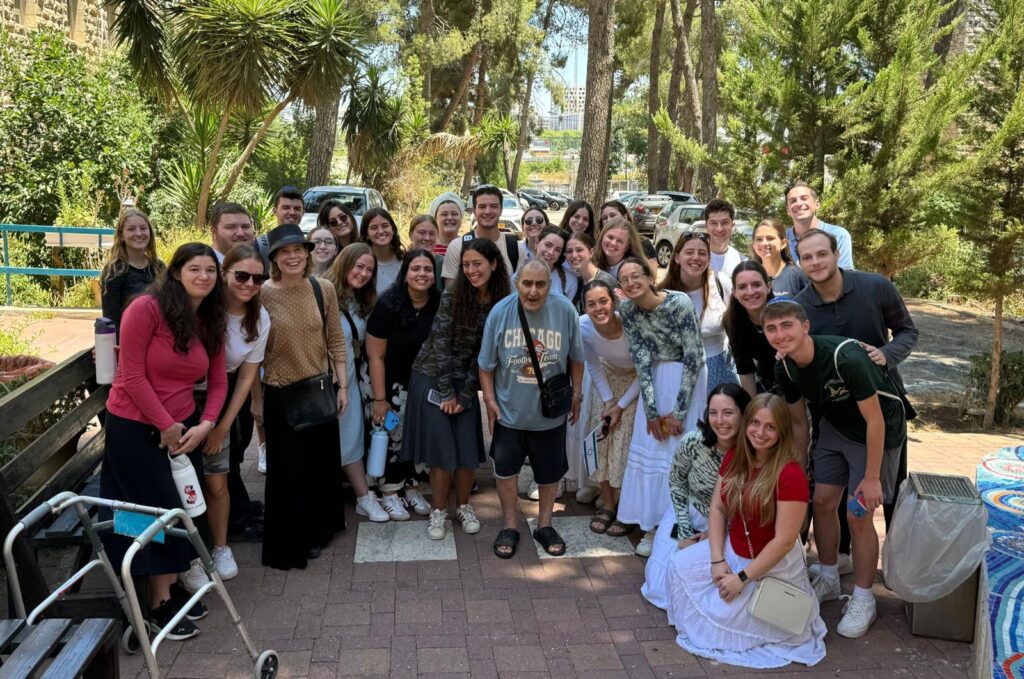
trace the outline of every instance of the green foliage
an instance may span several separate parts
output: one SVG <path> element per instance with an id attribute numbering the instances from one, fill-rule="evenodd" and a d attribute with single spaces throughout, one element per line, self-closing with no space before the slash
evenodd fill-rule
<path id="1" fill-rule="evenodd" d="M 955 228 L 943 226 L 920 232 L 915 240 L 916 246 L 925 249 L 929 254 L 917 263 L 902 270 L 894 277 L 894 282 L 902 295 L 945 302 L 960 303 L 964 302 L 964 293 L 969 289 L 971 280 L 977 275 L 980 262 L 978 250 L 968 242 L 961 240 Z"/>
<path id="2" fill-rule="evenodd" d="M 999 376 L 999 388 L 996 400 L 995 423 L 1003 425 L 1010 423 L 1016 406 L 1024 400 L 1024 351 L 1004 351 L 1001 356 Z M 970 393 L 984 400 L 984 396 L 989 393 L 989 384 L 992 372 L 992 356 L 988 354 L 970 356 L 971 367 L 968 377 L 968 386 Z"/>
<path id="3" fill-rule="evenodd" d="M 157 249 L 158 258 L 165 263 L 169 262 L 179 246 L 191 242 L 209 242 L 210 232 L 206 229 L 199 229 L 189 222 L 181 225 L 177 225 L 164 229 L 158 234 Z"/>
<path id="4" fill-rule="evenodd" d="M 5 328 L 0 330 L 0 356 L 32 355 L 36 350 L 30 339 L 24 337 L 24 330 L 26 323 L 20 320 L 15 320 Z"/>
<path id="5" fill-rule="evenodd" d="M 404 99 L 384 82 L 384 71 L 375 66 L 369 66 L 365 73 L 354 80 L 349 89 L 349 104 L 341 121 L 349 151 L 349 163 L 352 171 L 362 176 L 367 185 L 380 189 L 384 186 L 388 169 L 402 146 L 403 119 L 405 114 Z"/>
<path id="6" fill-rule="evenodd" d="M 523 163 L 527 173 L 561 173 L 566 171 L 566 165 L 564 160 L 560 156 L 545 160 L 534 160 Z"/>
<path id="7" fill-rule="evenodd" d="M 33 224 L 52 224 L 58 214 L 58 186 L 74 187 L 88 180 L 105 194 L 98 216 L 104 221 L 111 221 L 119 212 L 115 192 L 109 190 L 125 171 L 137 181 L 148 182 L 155 147 L 158 119 L 134 83 L 124 63 L 112 55 L 90 62 L 62 33 L 38 31 L 26 42 L 0 33 L 0 92 L 4 92 L 0 115 L 0 221 Z"/>

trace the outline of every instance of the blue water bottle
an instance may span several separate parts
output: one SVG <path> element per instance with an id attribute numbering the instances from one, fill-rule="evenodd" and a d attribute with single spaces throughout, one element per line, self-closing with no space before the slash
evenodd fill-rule
<path id="1" fill-rule="evenodd" d="M 378 478 L 384 476 L 389 440 L 389 435 L 387 431 L 378 425 L 374 425 L 367 462 L 367 467 L 366 471 L 369 476 Z"/>

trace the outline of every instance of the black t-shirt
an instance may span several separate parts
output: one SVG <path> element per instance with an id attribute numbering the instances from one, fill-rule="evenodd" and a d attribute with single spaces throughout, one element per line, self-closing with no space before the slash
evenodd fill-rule
<path id="1" fill-rule="evenodd" d="M 777 391 L 775 371 L 776 363 L 776 351 L 771 347 L 760 328 L 754 325 L 745 312 L 741 312 L 740 316 L 737 320 L 736 327 L 728 332 L 729 343 L 735 362 L 738 375 L 754 374 L 758 392 Z"/>
<path id="2" fill-rule="evenodd" d="M 401 285 L 391 287 L 380 296 L 367 321 L 366 334 L 387 341 L 385 360 L 385 376 L 388 399 L 392 396 L 396 384 L 404 391 L 408 384 L 414 362 L 431 329 L 441 296 L 433 289 L 428 303 L 420 310 L 415 309 Z"/>

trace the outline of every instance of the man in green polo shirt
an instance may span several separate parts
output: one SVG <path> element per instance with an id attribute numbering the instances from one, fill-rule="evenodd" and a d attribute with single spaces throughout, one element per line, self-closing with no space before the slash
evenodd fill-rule
<path id="1" fill-rule="evenodd" d="M 874 510 L 893 496 L 900 451 L 907 432 L 902 402 L 886 370 L 873 362 L 858 341 L 828 335 L 812 336 L 804 307 L 791 300 L 771 301 L 762 314 L 762 325 L 767 341 L 784 358 L 776 365 L 776 378 L 789 404 L 798 445 L 807 446 L 808 429 L 804 400 L 810 401 L 821 413 L 820 434 L 812 456 L 815 485 L 813 504 L 815 539 L 823 563 L 836 563 L 839 532 L 837 509 L 845 490 L 867 510 L 859 516 L 848 510 L 848 519 L 852 535 L 855 588 L 836 631 L 843 636 L 854 639 L 864 635 L 877 616 L 872 586 L 879 553 L 878 536 L 873 523 Z M 820 602 L 840 597 L 838 580 L 820 579 L 813 583 Z"/>

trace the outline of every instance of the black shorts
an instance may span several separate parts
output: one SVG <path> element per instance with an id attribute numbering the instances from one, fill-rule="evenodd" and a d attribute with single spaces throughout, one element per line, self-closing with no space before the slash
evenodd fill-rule
<path id="1" fill-rule="evenodd" d="M 529 457 L 537 485 L 547 485 L 556 483 L 569 471 L 566 453 L 566 422 L 552 429 L 538 431 L 520 430 L 502 426 L 500 422 L 496 422 L 491 444 L 490 455 L 493 460 L 494 476 L 500 479 L 511 478 L 519 474 L 527 457 Z"/>

